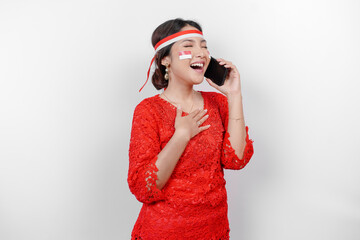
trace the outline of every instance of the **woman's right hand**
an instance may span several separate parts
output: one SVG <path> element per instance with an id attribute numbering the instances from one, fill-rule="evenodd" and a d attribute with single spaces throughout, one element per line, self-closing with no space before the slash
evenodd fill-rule
<path id="1" fill-rule="evenodd" d="M 175 134 L 178 134 L 184 137 L 188 140 L 195 136 L 199 133 L 209 128 L 211 126 L 209 125 L 202 126 L 202 124 L 206 121 L 209 116 L 204 114 L 208 113 L 206 109 L 201 110 L 197 109 L 190 113 L 186 116 L 182 117 L 182 112 L 181 107 L 177 106 L 177 114 L 175 120 Z"/>

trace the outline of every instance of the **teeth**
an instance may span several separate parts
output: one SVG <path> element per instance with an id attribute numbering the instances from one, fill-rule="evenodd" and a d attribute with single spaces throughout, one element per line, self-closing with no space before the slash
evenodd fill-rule
<path id="1" fill-rule="evenodd" d="M 203 67 L 203 64 L 201 63 L 193 63 L 195 64 L 191 64 L 191 66 Z"/>

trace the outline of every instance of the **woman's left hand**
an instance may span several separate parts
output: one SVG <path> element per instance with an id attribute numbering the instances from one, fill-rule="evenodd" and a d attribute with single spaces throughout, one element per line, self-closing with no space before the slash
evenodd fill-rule
<path id="1" fill-rule="evenodd" d="M 240 75 L 235 65 L 232 64 L 232 62 L 224 60 L 225 59 L 220 58 L 216 59 L 219 63 L 221 65 L 222 65 L 228 69 L 228 73 L 224 83 L 221 87 L 217 85 L 209 79 L 207 77 L 206 80 L 210 85 L 218 90 L 227 96 L 230 94 L 232 95 L 235 94 L 241 94 L 241 88 Z"/>

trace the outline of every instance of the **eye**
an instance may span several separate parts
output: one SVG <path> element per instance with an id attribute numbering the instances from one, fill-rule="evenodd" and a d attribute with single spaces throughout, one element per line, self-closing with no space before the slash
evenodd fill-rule
<path id="1" fill-rule="evenodd" d="M 183 47 L 192 47 L 192 45 L 186 45 Z"/>
<path id="2" fill-rule="evenodd" d="M 207 49 L 209 47 L 206 46 L 201 47 Z"/>

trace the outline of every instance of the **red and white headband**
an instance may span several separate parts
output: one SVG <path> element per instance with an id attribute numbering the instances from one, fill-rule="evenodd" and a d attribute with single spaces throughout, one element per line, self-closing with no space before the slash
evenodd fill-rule
<path id="1" fill-rule="evenodd" d="M 145 83 L 141 88 L 139 91 L 140 92 L 144 87 L 148 81 L 150 73 L 150 70 L 154 62 L 157 52 L 165 47 L 182 39 L 192 37 L 199 37 L 204 38 L 202 32 L 198 30 L 184 30 L 186 31 L 181 31 L 166 37 L 158 42 L 155 46 L 154 48 L 155 50 L 155 55 L 152 59 L 147 73 L 147 79 Z"/>

